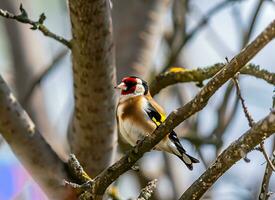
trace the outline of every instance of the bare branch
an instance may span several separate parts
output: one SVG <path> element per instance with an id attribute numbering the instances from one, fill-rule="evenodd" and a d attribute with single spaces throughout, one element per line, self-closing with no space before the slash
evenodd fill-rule
<path id="1" fill-rule="evenodd" d="M 237 95 L 241 102 L 242 107 L 245 114 L 245 116 L 247 119 L 249 123 L 249 126 L 252 127 L 254 123 L 254 120 L 253 120 L 251 115 L 248 110 L 246 105 L 245 104 L 244 98 L 242 96 L 239 84 L 237 77 L 233 77 L 232 79 L 236 87 L 236 91 Z"/>
<path id="2" fill-rule="evenodd" d="M 0 16 L 10 19 L 13 19 L 19 22 L 31 25 L 32 26 L 31 29 L 34 30 L 40 30 L 44 35 L 49 37 L 59 42 L 69 48 L 71 48 L 71 46 L 70 42 L 61 36 L 59 36 L 52 32 L 43 24 L 46 18 L 46 17 L 43 12 L 37 21 L 34 21 L 28 18 L 28 15 L 26 11 L 23 7 L 21 3 L 20 6 L 20 11 L 21 11 L 20 15 L 16 15 L 5 10 L 0 9 Z"/>
<path id="3" fill-rule="evenodd" d="M 62 179 L 68 179 L 68 175 L 66 172 L 65 165 L 51 148 L 45 141 L 40 134 L 26 112 L 22 108 L 11 92 L 1 76 L 0 77 L 0 132 L 16 156 L 30 173 L 34 179 L 41 187 L 51 199 L 64 199 L 70 196 L 74 200 L 73 194 L 69 191 L 71 190 L 62 186 Z"/>
<path id="4" fill-rule="evenodd" d="M 142 189 L 137 200 L 149 200 L 152 195 L 152 194 L 156 188 L 157 179 L 152 180 L 154 181 L 150 181 L 146 187 Z"/>
<path id="5" fill-rule="evenodd" d="M 261 142 L 260 145 L 261 150 L 267 162 L 267 163 L 271 169 L 271 170 L 275 172 L 275 166 L 271 160 L 270 159 L 266 151 L 264 146 L 264 142 Z"/>
<path id="6" fill-rule="evenodd" d="M 203 68 L 191 69 L 191 70 L 183 68 L 172 68 L 166 72 L 159 74 L 151 84 L 150 86 L 151 90 L 150 91 L 152 95 L 156 94 L 162 89 L 173 84 L 179 83 L 190 82 L 196 82 L 200 83 L 207 79 L 211 78 L 212 77 L 226 65 L 222 63 L 220 63 L 215 64 L 215 65 Z M 254 77 L 262 79 L 271 84 L 275 85 L 275 73 L 271 73 L 266 70 L 262 69 L 259 68 L 259 66 L 252 64 L 248 64 L 240 70 L 240 73 L 243 74 L 254 76 Z"/>
<path id="7" fill-rule="evenodd" d="M 269 186 L 270 179 L 273 171 L 270 166 L 274 165 L 275 167 L 275 138 L 273 140 L 273 154 L 274 154 L 272 157 L 271 155 L 272 161 L 272 165 L 271 165 L 267 163 L 264 174 L 261 186 L 261 190 L 259 194 L 259 200 L 268 200 Z"/>
<path id="8" fill-rule="evenodd" d="M 254 123 L 254 121 L 245 104 L 244 98 L 242 96 L 239 84 L 237 79 L 236 76 L 232 78 L 234 83 L 236 87 L 236 89 L 237 95 L 241 102 L 242 107 L 245 114 L 245 116 L 247 119 L 250 127 L 252 127 Z M 261 142 L 260 145 L 261 151 L 262 151 L 264 156 L 267 161 L 267 162 L 270 166 L 270 167 L 274 172 L 275 170 L 275 168 L 272 163 L 264 147 L 264 142 Z"/>

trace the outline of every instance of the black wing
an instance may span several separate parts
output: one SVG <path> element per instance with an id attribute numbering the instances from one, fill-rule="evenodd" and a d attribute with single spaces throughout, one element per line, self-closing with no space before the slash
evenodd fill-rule
<path id="1" fill-rule="evenodd" d="M 164 121 L 165 117 L 165 116 L 160 114 L 148 101 L 148 108 L 145 110 L 150 119 L 158 126 Z"/>

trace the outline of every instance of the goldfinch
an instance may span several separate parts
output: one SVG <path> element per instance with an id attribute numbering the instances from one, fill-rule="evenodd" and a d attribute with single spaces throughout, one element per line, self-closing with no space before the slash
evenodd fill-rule
<path id="1" fill-rule="evenodd" d="M 137 141 L 141 140 L 145 136 L 153 133 L 156 128 L 167 118 L 163 109 L 152 97 L 149 92 L 148 84 L 140 78 L 133 76 L 123 78 L 120 84 L 114 87 L 121 90 L 121 94 L 119 100 L 116 111 L 117 120 L 120 137 L 126 142 L 132 146 L 136 145 Z M 155 146 L 154 150 L 165 151 L 172 154 L 177 156 L 184 162 L 187 167 L 191 170 L 193 169 L 193 163 L 199 163 L 199 160 L 187 154 L 185 150 L 182 146 L 175 132 L 173 131 L 162 140 Z"/>

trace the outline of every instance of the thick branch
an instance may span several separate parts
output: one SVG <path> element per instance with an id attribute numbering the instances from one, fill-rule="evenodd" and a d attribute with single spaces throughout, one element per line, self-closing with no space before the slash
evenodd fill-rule
<path id="1" fill-rule="evenodd" d="M 160 74 L 156 78 L 152 83 L 150 86 L 150 91 L 152 95 L 158 94 L 160 90 L 166 87 L 177 83 L 192 82 L 196 82 L 200 83 L 207 79 L 211 78 L 212 77 L 226 65 L 222 63 L 220 63 L 215 64 L 215 65 L 203 68 L 191 69 L 192 70 L 181 68 L 172 68 L 168 71 Z M 268 72 L 267 70 L 262 69 L 261 70 L 259 66 L 252 64 L 248 64 L 240 70 L 240 73 L 243 74 L 254 76 L 254 77 L 262 79 L 271 84 L 275 85 L 275 73 Z"/>
<path id="2" fill-rule="evenodd" d="M 109 0 L 96 0 L 92 1 L 82 0 L 70 0 L 69 5 L 72 27 L 73 38 L 72 49 L 72 58 L 73 66 L 75 107 L 71 131 L 69 134 L 71 147 L 73 152 L 79 160 L 85 170 L 91 177 L 95 176 L 110 164 L 112 156 L 112 151 L 115 146 L 115 97 L 113 87 L 115 83 L 115 72 L 112 33 L 112 29 Z"/>
<path id="3" fill-rule="evenodd" d="M 51 199 L 68 199 L 72 198 L 70 191 L 62 186 L 62 179 L 68 179 L 66 172 L 64 163 L 60 160 L 56 154 L 45 141 L 40 134 L 26 112 L 22 108 L 17 101 L 2 78 L 1 76 L 0 79 L 0 132 L 16 156 L 30 173 L 34 179 L 42 188 Z"/>
<path id="4" fill-rule="evenodd" d="M 244 49 L 236 56 L 221 70 L 213 77 L 191 101 L 184 106 L 172 112 L 162 124 L 156 129 L 152 135 L 147 137 L 141 141 L 131 150 L 123 157 L 117 162 L 97 176 L 91 190 L 93 194 L 103 194 L 107 187 L 122 174 L 131 168 L 131 167 L 138 159 L 142 157 L 145 152 L 149 151 L 168 133 L 172 131 L 175 127 L 195 113 L 203 109 L 206 105 L 211 96 L 226 82 L 231 78 L 251 59 L 269 42 L 275 37 L 275 21 L 273 21 L 255 40 Z"/>
<path id="5" fill-rule="evenodd" d="M 263 141 L 275 132 L 275 114 L 273 110 L 269 115 L 262 120 L 257 123 L 248 131 L 238 139 L 231 144 L 216 160 L 193 184 L 189 187 L 181 197 L 180 200 L 192 199 L 193 200 L 200 199 L 207 190 L 214 184 L 217 179 L 221 176 L 232 166 L 238 161 L 244 157 L 250 151 L 261 142 Z"/>
<path id="6" fill-rule="evenodd" d="M 0 9 L 0 16 L 2 16 L 9 19 L 13 19 L 19 22 L 31 25 L 32 26 L 31 29 L 34 30 L 38 29 L 39 30 L 46 36 L 47 36 L 61 43 L 69 48 L 71 48 L 71 46 L 70 42 L 61 36 L 59 36 L 52 32 L 43 24 L 46 18 L 46 17 L 43 12 L 42 14 L 41 14 L 38 21 L 34 21 L 28 18 L 28 15 L 21 3 L 20 8 L 21 14 L 19 15 L 15 15 L 5 10 Z"/>

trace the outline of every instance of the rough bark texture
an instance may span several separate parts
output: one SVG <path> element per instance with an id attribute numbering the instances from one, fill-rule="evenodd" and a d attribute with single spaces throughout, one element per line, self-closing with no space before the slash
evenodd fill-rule
<path id="1" fill-rule="evenodd" d="M 51 199 L 74 199 L 73 194 L 69 188 L 66 189 L 62 184 L 63 179 L 68 179 L 66 172 L 64 163 L 60 160 L 56 154 L 42 137 L 26 112 L 22 108 L 17 101 L 14 96 L 10 91 L 3 79 L 0 76 L 0 132 L 16 156 L 24 166 L 31 174 L 34 180 L 38 183 L 48 196 Z"/>
<path id="2" fill-rule="evenodd" d="M 114 35 L 116 47 L 116 59 L 118 80 L 125 76 L 134 75 L 142 77 L 145 77 L 151 68 L 154 62 L 155 54 L 158 43 L 163 34 L 163 23 L 166 12 L 168 9 L 169 0 L 152 0 L 148 1 L 140 0 L 115 0 L 113 3 Z"/>
<path id="3" fill-rule="evenodd" d="M 70 0 L 69 5 L 73 36 L 72 47 L 72 58 L 73 66 L 75 106 L 72 129 L 69 134 L 72 151 L 77 157 L 87 173 L 92 177 L 96 175 L 110 164 L 112 157 L 112 152 L 115 146 L 115 97 L 113 88 L 115 80 L 115 75 L 114 60 L 112 34 L 112 27 L 110 13 L 110 6 L 108 0 L 95 0 L 91 1 L 83 0 Z"/>

